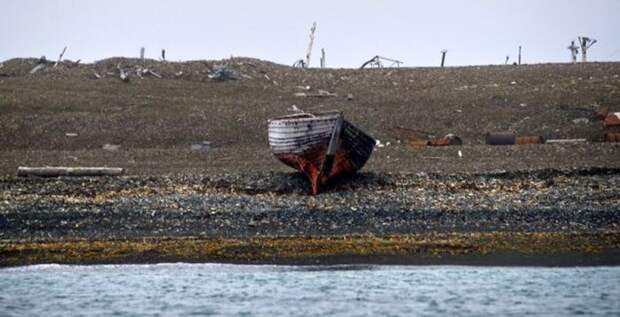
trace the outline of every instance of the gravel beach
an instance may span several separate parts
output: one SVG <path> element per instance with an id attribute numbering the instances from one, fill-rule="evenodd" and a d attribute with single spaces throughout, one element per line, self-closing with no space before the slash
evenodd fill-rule
<path id="1" fill-rule="evenodd" d="M 530 243 L 538 244 L 535 254 L 548 257 L 550 253 L 559 252 L 556 240 L 569 240 L 571 246 L 580 250 L 582 258 L 585 250 L 598 251 L 610 249 L 611 255 L 601 263 L 618 264 L 620 214 L 619 169 L 582 169 L 569 171 L 547 170 L 527 172 L 462 175 L 362 173 L 335 183 L 323 194 L 311 197 L 305 193 L 306 180 L 298 173 L 270 173 L 247 175 L 121 177 L 117 178 L 3 179 L 0 183 L 2 194 L 0 198 L 0 229 L 6 264 L 14 263 L 15 242 L 63 242 L 63 252 L 67 252 L 83 241 L 140 241 L 165 238 L 181 244 L 216 245 L 228 240 L 242 241 L 282 237 L 294 240 L 309 237 L 348 237 L 361 243 L 381 237 L 401 236 L 404 247 L 412 234 L 432 245 L 445 238 L 441 234 L 487 235 L 486 239 L 471 241 L 462 246 L 450 244 L 432 250 L 441 253 L 487 253 L 488 246 L 502 246 L 489 251 L 525 252 Z M 283 262 L 272 257 L 266 260 L 255 252 L 264 248 L 263 242 L 256 242 L 256 249 L 246 245 L 228 255 L 207 254 L 204 258 L 218 260 Z M 151 243 L 143 260 L 132 251 L 124 255 L 134 261 L 157 259 L 162 243 Z M 394 263 L 410 262 L 417 263 L 433 254 L 425 244 L 419 257 L 413 257 L 408 253 L 393 259 Z M 297 256 L 301 249 L 294 249 L 285 254 L 288 262 L 314 259 L 324 251 Z M 345 249 L 330 255 L 346 263 L 361 255 L 353 249 Z M 534 234 L 519 244 L 501 243 L 510 234 Z M 196 259 L 195 247 L 187 253 L 176 254 L 173 258 L 179 260 Z M 386 254 L 375 248 L 377 259 L 383 259 Z M 524 259 L 512 255 L 513 265 Z M 322 248 L 336 248 L 329 240 Z M 365 254 L 364 260 L 371 262 L 373 258 Z M 567 257 L 563 263 L 576 264 Z M 565 252 L 576 252 L 569 247 Z"/>
<path id="2" fill-rule="evenodd" d="M 592 169 L 569 171 L 545 170 L 528 173 L 505 173 L 474 175 L 432 175 L 382 174 L 364 173 L 342 180 L 317 197 L 305 194 L 307 184 L 302 175 L 294 173 L 271 173 L 247 175 L 123 177 L 119 178 L 5 179 L 1 181 L 0 212 L 0 234 L 3 239 L 17 240 L 40 239 L 130 239 L 155 236 L 197 236 L 213 238 L 239 238 L 259 236 L 370 234 L 380 235 L 437 232 L 604 232 L 620 230 L 620 191 L 620 169 Z"/>

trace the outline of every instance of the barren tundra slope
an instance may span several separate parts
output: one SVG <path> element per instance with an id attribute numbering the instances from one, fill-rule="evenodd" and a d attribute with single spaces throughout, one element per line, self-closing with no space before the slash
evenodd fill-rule
<path id="1" fill-rule="evenodd" d="M 14 59 L 3 62 L 0 71 L 0 174 L 13 175 L 18 165 L 111 165 L 125 167 L 128 174 L 150 174 L 270 170 L 286 170 L 270 154 L 267 144 L 266 128 L 268 118 L 289 113 L 292 106 L 309 111 L 337 109 L 344 111 L 347 118 L 389 146 L 377 149 L 366 168 L 370 170 L 404 172 L 480 172 L 499 169 L 514 170 L 561 167 L 618 167 L 619 148 L 612 144 L 597 144 L 562 146 L 551 145 L 492 147 L 484 146 L 484 132 L 512 131 L 519 134 L 540 135 L 546 138 L 586 138 L 592 141 L 600 140 L 604 132 L 617 130 L 605 129 L 601 121 L 594 118 L 594 112 L 606 107 L 611 111 L 620 111 L 620 63 L 556 64 L 459 67 L 451 68 L 391 68 L 362 70 L 342 69 L 298 69 L 259 60 L 242 58 L 220 61 L 166 62 L 111 57 L 93 64 L 74 65 L 67 60 L 55 67 L 52 62 L 31 75 L 38 59 Z M 442 136 L 453 132 L 464 140 L 463 157 L 458 157 L 455 148 L 410 148 L 405 144 L 414 135 Z M 238 80 L 218 81 L 208 78 L 210 70 L 225 64 L 236 72 Z M 321 89 L 338 95 L 331 97 L 300 97 L 295 94 L 317 94 Z M 209 149 L 191 150 L 191 145 L 210 141 Z M 130 73 L 129 83 L 120 80 L 118 67 Z M 136 70 L 147 68 L 164 78 L 147 73 L 138 78 Z M 116 151 L 103 150 L 106 144 Z"/>

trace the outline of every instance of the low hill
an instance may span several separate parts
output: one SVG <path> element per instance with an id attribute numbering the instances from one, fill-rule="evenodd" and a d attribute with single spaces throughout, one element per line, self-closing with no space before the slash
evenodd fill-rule
<path id="1" fill-rule="evenodd" d="M 519 134 L 540 135 L 546 138 L 586 138 L 591 141 L 599 140 L 606 129 L 593 115 L 598 110 L 620 111 L 620 63 L 557 64 L 484 66 L 437 68 L 331 69 L 300 69 L 249 58 L 237 58 L 220 61 L 165 62 L 123 58 L 109 58 L 88 65 L 65 61 L 57 65 L 35 59 L 15 59 L 4 61 L 0 69 L 0 152 L 5 158 L 0 165 L 0 174 L 12 174 L 18 164 L 54 165 L 58 164 L 77 165 L 94 164 L 123 166 L 136 173 L 203 172 L 213 168 L 221 170 L 282 168 L 269 154 L 266 131 L 268 118 L 290 113 L 293 107 L 309 111 L 338 109 L 344 111 L 346 118 L 389 146 L 380 149 L 373 156 L 369 168 L 395 171 L 442 170 L 457 171 L 461 169 L 476 171 L 495 168 L 538 166 L 549 164 L 564 166 L 591 158 L 594 165 L 615 166 L 620 149 L 614 145 L 580 145 L 571 149 L 549 146 L 508 147 L 498 150 L 483 145 L 485 132 L 511 131 Z M 412 135 L 442 136 L 448 133 L 459 135 L 471 156 L 449 163 L 456 157 L 454 149 L 411 149 L 405 145 Z M 216 80 L 210 75 L 224 68 L 235 80 Z M 191 150 L 191 144 L 210 142 L 209 149 Z M 336 96 L 302 97 L 298 95 L 315 95 L 327 91 Z M 479 162 L 487 159 L 498 161 L 490 167 Z M 129 76 L 128 82 L 120 79 L 121 70 Z"/>

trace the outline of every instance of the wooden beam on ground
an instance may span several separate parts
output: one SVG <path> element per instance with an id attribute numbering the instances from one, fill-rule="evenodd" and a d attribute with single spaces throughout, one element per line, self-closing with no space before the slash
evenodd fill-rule
<path id="1" fill-rule="evenodd" d="M 76 177 L 99 176 L 118 176 L 123 174 L 123 168 L 95 167 L 22 167 L 18 167 L 17 176 L 22 177 L 36 176 L 37 177 L 54 177 L 67 176 Z"/>
<path id="2" fill-rule="evenodd" d="M 29 71 L 29 74 L 34 74 L 45 67 L 45 64 L 39 64 L 34 67 L 34 68 Z"/>
<path id="3" fill-rule="evenodd" d="M 550 144 L 557 144 L 576 143 L 586 143 L 587 141 L 587 139 L 583 138 L 579 138 L 577 139 L 550 139 L 545 141 L 545 143 Z"/>

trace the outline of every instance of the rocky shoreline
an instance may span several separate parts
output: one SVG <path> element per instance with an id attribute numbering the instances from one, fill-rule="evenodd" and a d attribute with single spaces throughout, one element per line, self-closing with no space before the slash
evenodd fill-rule
<path id="1" fill-rule="evenodd" d="M 618 264 L 620 160 L 618 143 L 602 142 L 604 133 L 620 132 L 620 126 L 606 126 L 598 113 L 620 111 L 620 63 L 508 65 L 434 68 L 334 69 L 300 69 L 249 58 L 233 58 L 221 61 L 166 62 L 113 57 L 91 64 L 63 63 L 31 72 L 42 63 L 37 59 L 4 60 L 0 85 L 0 182 L 0 265 L 58 262 L 85 263 L 159 261 L 219 261 L 275 263 L 303 263 L 312 257 L 324 261 L 380 261 L 386 257 L 395 263 L 425 263 L 437 248 L 447 255 L 458 249 L 453 259 L 520 264 L 522 258 L 533 258 L 532 263 L 565 263 Z M 307 181 L 274 159 L 267 142 L 267 119 L 290 113 L 293 108 L 309 111 L 342 110 L 347 119 L 380 141 L 362 173 L 335 183 L 319 196 L 307 196 Z M 13 176 L 19 166 L 123 167 L 128 176 L 110 178 L 17 179 Z M 579 143 L 491 146 L 484 144 L 486 132 L 505 132 L 548 139 L 586 139 Z M 417 147 L 416 138 L 440 137 L 453 133 L 464 141 L 461 146 Z M 208 76 L 223 64 L 242 75 L 236 80 L 214 80 Z M 466 239 L 458 235 L 490 237 L 456 244 L 440 242 Z M 120 66 L 135 75 L 127 82 L 118 78 Z M 362 248 L 334 242 L 347 239 L 367 246 Z M 220 254 L 209 251 L 231 243 L 235 246 Z M 160 77 L 137 75 L 143 69 L 154 70 Z M 492 241 L 505 241 L 492 250 L 484 249 Z M 271 254 L 260 253 L 271 245 L 279 246 Z M 514 234 L 526 237 L 513 246 Z M 587 262 L 598 254 L 607 260 Z M 313 97 L 320 91 L 328 91 L 330 96 Z M 318 239 L 319 243 L 306 245 L 307 239 Z M 453 263 L 443 257 L 435 263 Z M 446 240 L 440 234 L 458 236 Z M 381 248 L 387 238 L 390 248 Z"/>
<path id="2" fill-rule="evenodd" d="M 203 245 L 218 246 L 223 241 L 263 241 L 254 246 L 243 245 L 229 256 L 207 253 L 197 258 L 241 262 L 293 262 L 311 258 L 320 262 L 323 254 L 329 259 L 365 259 L 370 262 L 391 255 L 395 263 L 408 259 L 413 263 L 433 254 L 427 246 L 445 240 L 444 235 L 486 236 L 486 240 L 472 239 L 465 248 L 441 244 L 440 253 L 464 255 L 512 252 L 543 256 L 559 252 L 581 254 L 604 252 L 605 264 L 619 264 L 620 216 L 620 169 L 582 168 L 570 170 L 545 169 L 536 171 L 446 175 L 442 174 L 362 173 L 332 184 L 325 193 L 317 196 L 306 195 L 307 183 L 301 174 L 283 172 L 244 174 L 141 176 L 90 178 L 22 179 L 11 177 L 0 179 L 0 264 L 37 263 L 51 260 L 74 263 L 83 257 L 85 261 L 106 262 L 105 252 L 93 255 L 79 246 L 85 242 L 111 244 L 112 249 L 120 243 L 141 243 L 150 239 L 175 241 L 181 245 L 180 250 L 191 250 Z M 395 252 L 394 248 L 382 250 L 372 240 L 413 236 L 426 241 L 424 247 L 411 248 L 409 242 L 394 244 L 412 252 Z M 333 237 L 344 237 L 359 243 L 368 243 L 367 252 L 357 248 L 336 247 L 330 242 Z M 265 239 L 284 239 L 276 256 L 261 255 Z M 190 260 L 196 257 L 189 252 L 166 258 L 158 241 L 151 249 L 158 255 L 144 258 Z M 304 251 L 297 239 L 324 239 L 321 247 Z M 49 255 L 42 246 L 48 243 L 62 243 L 64 247 Z M 15 257 L 16 251 L 29 246 L 37 257 Z M 524 235 L 528 238 L 511 246 L 509 235 Z M 134 251 L 119 257 L 131 262 L 140 260 Z M 557 247 L 557 241 L 571 241 L 565 249 Z M 526 246 L 533 243 L 540 247 L 527 251 Z M 486 245 L 500 245 L 487 251 Z M 538 235 L 554 237 L 541 240 Z M 332 250 L 325 255 L 324 248 Z M 494 244 L 489 241 L 505 241 Z"/>

